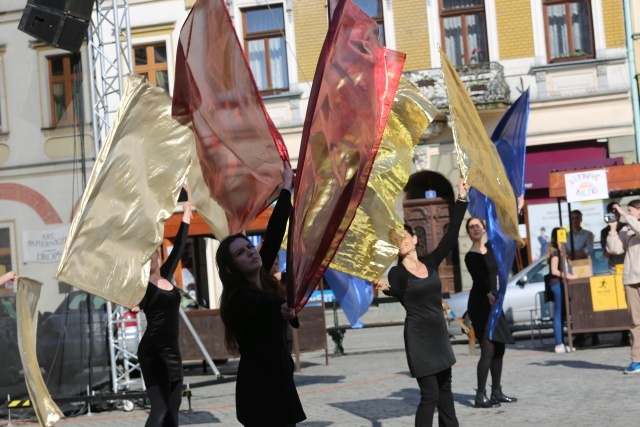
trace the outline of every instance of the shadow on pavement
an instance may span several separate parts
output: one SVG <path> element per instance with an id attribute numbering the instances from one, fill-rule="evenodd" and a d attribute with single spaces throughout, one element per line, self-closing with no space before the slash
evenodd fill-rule
<path id="1" fill-rule="evenodd" d="M 476 395 L 470 394 L 453 393 L 454 399 L 455 402 L 463 406 L 474 408 L 475 396 Z"/>
<path id="2" fill-rule="evenodd" d="M 536 365 L 545 367 L 560 366 L 564 366 L 572 368 L 581 369 L 594 369 L 603 370 L 622 371 L 624 367 L 617 365 L 607 365 L 576 360 L 550 360 L 540 363 L 531 363 L 531 365 Z"/>
<path id="3" fill-rule="evenodd" d="M 342 382 L 346 377 L 341 375 L 337 376 L 327 376 L 323 375 L 313 376 L 305 376 L 295 375 L 294 378 L 296 387 L 300 387 L 317 384 L 336 384 Z"/>
<path id="4" fill-rule="evenodd" d="M 346 402 L 339 402 L 333 403 L 330 405 L 372 422 L 372 427 L 379 427 L 382 425 L 381 421 L 406 416 L 412 416 L 415 414 L 419 398 L 419 393 L 417 389 L 403 389 L 391 394 L 388 398 L 382 399 L 374 399 Z"/>
<path id="5" fill-rule="evenodd" d="M 207 425 L 220 423 L 221 421 L 209 412 L 205 411 L 192 411 L 188 412 L 181 412 L 179 415 L 179 425 L 198 425 L 203 424 Z"/>

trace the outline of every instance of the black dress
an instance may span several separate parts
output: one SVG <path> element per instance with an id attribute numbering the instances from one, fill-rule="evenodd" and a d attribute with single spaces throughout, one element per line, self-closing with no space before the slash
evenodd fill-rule
<path id="1" fill-rule="evenodd" d="M 237 418 L 245 426 L 278 426 L 296 423 L 306 419 L 293 379 L 294 365 L 290 354 L 287 349 L 287 334 L 288 322 L 282 317 L 281 306 L 285 301 L 252 289 L 240 288 L 230 299 L 228 308 L 230 325 L 239 345 L 240 357 L 236 387 L 236 404 Z M 291 194 L 283 189 L 269 221 L 266 236 L 260 252 L 264 269 L 270 269 L 274 263 L 283 238 L 291 206 Z"/>
<path id="2" fill-rule="evenodd" d="M 454 206 L 448 230 L 439 243 L 436 249 L 425 257 L 421 257 L 420 261 L 426 265 L 428 272 L 428 278 L 419 278 L 410 273 L 401 262 L 391 269 L 388 276 L 389 280 L 389 291 L 384 293 L 396 297 L 406 310 L 404 336 L 406 355 L 411 375 L 416 378 L 432 375 L 449 368 L 455 364 L 456 360 L 451 345 L 442 306 L 442 285 L 438 273 L 438 267 L 457 242 L 458 234 L 467 206 L 466 202 L 457 201 Z"/>
<path id="3" fill-rule="evenodd" d="M 484 337 L 491 310 L 491 305 L 487 296 L 490 292 L 495 295 L 497 291 L 497 281 L 499 268 L 492 250 L 490 244 L 486 243 L 487 253 L 483 254 L 476 252 L 468 252 L 465 257 L 465 263 L 469 272 L 472 276 L 473 282 L 468 301 L 468 312 L 477 337 L 481 341 Z M 503 311 L 494 330 L 493 338 L 491 341 L 503 343 L 515 343 L 504 314 Z"/>
<path id="4" fill-rule="evenodd" d="M 161 289 L 149 282 L 145 294 L 139 305 L 140 309 L 144 311 L 147 322 L 147 326 L 138 348 L 138 357 L 146 386 L 170 383 L 183 379 L 182 362 L 179 347 L 178 335 L 179 331 L 179 310 L 181 298 L 176 286 L 169 291 Z M 166 261 L 162 265 L 160 269 L 160 275 L 170 282 L 187 241 L 189 224 L 182 222 L 174 243 L 174 247 Z"/>

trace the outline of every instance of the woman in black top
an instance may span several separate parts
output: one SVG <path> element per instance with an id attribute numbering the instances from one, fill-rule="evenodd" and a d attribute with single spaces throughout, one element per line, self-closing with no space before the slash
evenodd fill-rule
<path id="1" fill-rule="evenodd" d="M 475 401 L 475 407 L 480 408 L 500 407 L 500 403 L 516 402 L 516 398 L 505 396 L 501 390 L 501 377 L 505 344 L 514 342 L 505 317 L 502 312 L 494 331 L 493 336 L 490 341 L 486 329 L 497 290 L 499 268 L 490 244 L 484 244 L 485 225 L 481 218 L 475 216 L 467 220 L 466 229 L 472 241 L 472 247 L 465 257 L 465 263 L 473 281 L 468 301 L 468 312 L 477 337 L 480 343 L 481 355 L 477 368 L 477 380 L 478 386 Z M 489 371 L 491 372 L 492 382 L 491 399 L 487 398 L 485 390 Z"/>
<path id="2" fill-rule="evenodd" d="M 291 192 L 292 173 L 290 165 L 285 165 L 283 172 L 284 189 L 281 193 L 268 224 L 266 236 L 259 252 L 244 235 L 238 234 L 228 237 L 221 242 L 216 255 L 216 260 L 223 287 L 220 304 L 221 316 L 225 326 L 225 344 L 231 354 L 240 355 L 236 386 L 236 411 L 239 422 L 246 426 L 292 426 L 306 418 L 298 396 L 293 377 L 294 365 L 290 354 L 287 350 L 287 321 L 292 321 L 293 326 L 297 327 L 294 310 L 288 307 L 284 297 L 284 290 L 280 283 L 269 273 L 274 262 L 283 239 L 291 207 Z"/>
<path id="3" fill-rule="evenodd" d="M 564 266 L 564 256 L 561 257 L 561 248 L 557 238 L 558 231 L 562 228 L 554 228 L 551 235 L 550 246 L 547 255 L 547 259 L 549 266 L 550 274 L 548 282 L 550 290 L 553 295 L 553 327 L 555 340 L 556 344 L 555 349 L 555 353 L 568 353 L 576 350 L 565 345 L 563 338 L 563 322 L 565 306 L 564 298 L 565 298 L 562 278 L 569 279 L 576 279 L 574 274 L 566 272 Z M 565 251 L 563 246 L 562 251 Z"/>
<path id="4" fill-rule="evenodd" d="M 437 406 L 440 426 L 458 426 L 451 386 L 451 368 L 456 362 L 451 345 L 442 307 L 442 285 L 438 273 L 438 267 L 452 249 L 457 243 L 459 230 L 467 207 L 466 197 L 468 186 L 460 178 L 458 199 L 453 207 L 448 230 L 433 252 L 424 257 L 418 258 L 416 251 L 417 239 L 410 226 L 405 225 L 404 237 L 399 247 L 399 257 L 401 261 L 389 271 L 388 277 L 389 281 L 388 285 L 381 281 L 376 282 L 376 289 L 397 298 L 406 310 L 404 336 L 406 355 L 411 375 L 417 379 L 420 388 L 421 398 L 415 419 L 415 426 L 432 426 L 434 413 Z"/>
<path id="5" fill-rule="evenodd" d="M 191 217 L 191 203 L 185 201 L 183 218 L 171 252 L 160 268 L 159 261 L 160 255 L 158 250 L 151 255 L 150 276 L 145 295 L 139 304 L 133 311 L 143 310 L 147 321 L 147 327 L 138 347 L 138 357 L 151 405 L 151 409 L 145 427 L 178 426 L 178 413 L 181 400 L 183 373 L 178 339 L 179 325 L 179 309 L 181 298 L 178 290 L 170 281 L 179 262 L 188 237 L 188 230 Z"/>

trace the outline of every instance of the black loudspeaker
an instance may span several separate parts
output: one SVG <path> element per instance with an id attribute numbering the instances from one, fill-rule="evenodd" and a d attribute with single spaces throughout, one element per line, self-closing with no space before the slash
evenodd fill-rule
<path id="1" fill-rule="evenodd" d="M 78 52 L 87 32 L 93 6 L 93 1 L 89 0 L 29 0 L 21 18 L 18 29 L 49 45 L 73 52 Z"/>
<path id="2" fill-rule="evenodd" d="M 91 21 L 91 14 L 96 0 L 28 0 L 27 4 L 35 7 L 49 9 L 61 12 L 68 15 L 88 21 Z"/>

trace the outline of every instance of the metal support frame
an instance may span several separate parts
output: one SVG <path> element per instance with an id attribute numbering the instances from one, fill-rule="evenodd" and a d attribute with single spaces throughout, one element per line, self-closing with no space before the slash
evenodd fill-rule
<path id="1" fill-rule="evenodd" d="M 97 154 L 102 144 L 106 139 L 110 127 L 125 89 L 123 77 L 133 71 L 130 21 L 129 16 L 129 6 L 130 0 L 96 0 L 96 5 L 87 37 L 90 57 L 91 98 L 93 117 L 93 130 L 95 149 Z"/>
<path id="2" fill-rule="evenodd" d="M 131 319 L 126 319 L 124 316 L 126 309 L 121 306 L 116 306 L 115 310 L 111 302 L 107 301 L 108 325 L 108 334 L 110 359 L 112 390 L 115 393 L 125 390 L 146 390 L 137 356 L 127 348 L 127 337 L 125 331 L 125 323 L 131 322 Z M 136 319 L 137 332 L 136 337 L 139 344 L 142 333 L 140 326 L 140 313 L 138 313 Z M 131 374 L 138 371 L 138 378 L 132 378 Z M 120 360 L 121 365 L 117 364 Z"/>

